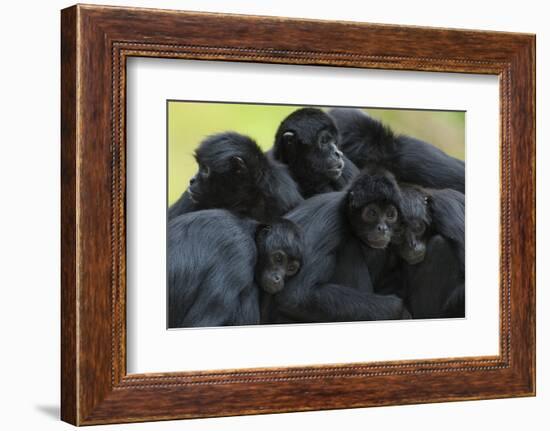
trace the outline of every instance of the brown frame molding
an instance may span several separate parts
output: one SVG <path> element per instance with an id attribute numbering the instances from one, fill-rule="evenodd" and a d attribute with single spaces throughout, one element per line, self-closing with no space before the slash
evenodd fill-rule
<path id="1" fill-rule="evenodd" d="M 61 24 L 62 236 L 61 419 L 76 425 L 329 409 L 535 395 L 535 35 L 398 26 L 159 10 L 77 5 L 63 10 Z M 501 134 L 501 213 L 500 352 L 498 356 L 278 368 L 126 375 L 125 337 L 125 190 L 125 134 L 126 58 L 136 56 L 429 71 L 493 74 L 500 76 Z"/>

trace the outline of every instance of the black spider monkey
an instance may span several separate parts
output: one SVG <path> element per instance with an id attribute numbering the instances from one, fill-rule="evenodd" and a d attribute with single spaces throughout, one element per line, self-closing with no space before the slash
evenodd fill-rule
<path id="1" fill-rule="evenodd" d="M 301 227 L 304 233 L 305 251 L 302 269 L 281 291 L 271 297 L 269 321 L 278 323 L 299 322 L 328 322 L 397 319 L 409 317 L 401 299 L 393 295 L 379 295 L 374 293 L 369 267 L 378 254 L 384 254 L 399 221 L 398 212 L 400 193 L 396 183 L 386 176 L 363 174 L 355 180 L 347 191 L 327 193 L 312 197 L 290 212 L 286 217 Z"/>
<path id="2" fill-rule="evenodd" d="M 359 172 L 356 166 L 339 150 L 339 135 L 333 120 L 322 110 L 315 108 L 302 108 L 293 112 L 282 121 L 277 131 L 273 148 L 270 154 L 274 159 L 288 166 L 290 173 L 298 185 L 302 195 L 307 198 L 317 194 L 342 190 Z"/>
<path id="3" fill-rule="evenodd" d="M 285 166 L 268 158 L 254 141 L 248 137 L 232 132 L 209 136 L 200 145 L 194 154 L 198 164 L 198 172 L 192 177 L 188 188 L 176 202 L 169 208 L 168 215 L 169 220 L 186 213 L 203 209 L 222 208 L 244 217 L 248 217 L 261 221 L 269 221 L 283 215 L 303 201 L 296 185 Z"/>
<path id="4" fill-rule="evenodd" d="M 329 111 L 329 114 L 334 121 L 340 134 L 340 147 L 344 154 L 360 169 L 373 164 L 391 171 L 396 177 L 399 182 L 411 183 L 430 188 L 439 189 L 449 188 L 464 193 L 465 189 L 465 166 L 464 162 L 448 155 L 433 145 L 406 135 L 397 135 L 389 128 L 359 109 L 347 108 L 336 108 Z"/>
<path id="5" fill-rule="evenodd" d="M 260 310 L 260 300 L 284 289 L 285 283 L 299 272 L 302 263 L 303 245 L 301 230 L 291 221 L 281 218 L 268 225 L 246 218 L 239 217 L 225 210 L 214 209 L 198 211 L 178 216 L 170 221 L 168 227 L 168 270 L 169 328 L 259 324 L 261 319 Z"/>

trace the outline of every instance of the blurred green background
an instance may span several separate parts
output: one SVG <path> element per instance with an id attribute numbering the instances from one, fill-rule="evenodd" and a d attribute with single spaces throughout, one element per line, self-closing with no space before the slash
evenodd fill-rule
<path id="1" fill-rule="evenodd" d="M 198 169 L 192 154 L 198 145 L 208 135 L 231 130 L 251 137 L 265 150 L 271 148 L 276 131 L 282 120 L 293 111 L 301 108 L 301 106 L 287 106 L 219 103 L 207 103 L 168 101 L 168 197 L 170 206 L 184 192 L 190 179 Z M 422 111 L 417 110 L 365 108 L 366 112 L 392 128 L 394 132 L 406 134 L 427 141 L 453 156 L 465 160 L 465 112 Z"/>

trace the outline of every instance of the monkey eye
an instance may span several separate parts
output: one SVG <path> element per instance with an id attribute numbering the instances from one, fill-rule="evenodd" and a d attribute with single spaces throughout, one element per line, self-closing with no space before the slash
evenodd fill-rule
<path id="1" fill-rule="evenodd" d="M 370 206 L 365 207 L 362 213 L 362 216 L 363 220 L 368 221 L 373 221 L 377 219 L 378 215 L 378 213 L 377 206 L 373 205 L 368 205 Z"/>
<path id="2" fill-rule="evenodd" d="M 200 164 L 199 166 L 199 170 L 203 176 L 208 177 L 210 174 L 210 169 L 207 165 L 203 164 Z"/>
<path id="3" fill-rule="evenodd" d="M 412 225 L 411 229 L 412 233 L 418 236 L 423 234 L 426 228 L 424 223 L 420 222 L 414 222 Z"/>
<path id="4" fill-rule="evenodd" d="M 392 206 L 391 206 L 387 209 L 386 214 L 387 218 L 391 221 L 395 221 L 397 218 L 398 214 L 396 208 Z"/>
<path id="5" fill-rule="evenodd" d="M 272 259 L 274 263 L 278 265 L 282 265 L 284 260 L 284 253 L 280 251 L 276 252 L 275 251 L 272 255 Z"/>
<path id="6" fill-rule="evenodd" d="M 300 267 L 300 266 L 299 262 L 295 261 L 293 261 L 288 265 L 287 270 L 287 275 L 291 276 L 295 275 L 298 271 Z"/>
<path id="7" fill-rule="evenodd" d="M 332 134 L 326 131 L 322 131 L 320 135 L 318 141 L 320 146 L 324 147 L 331 143 L 333 139 L 332 136 Z"/>

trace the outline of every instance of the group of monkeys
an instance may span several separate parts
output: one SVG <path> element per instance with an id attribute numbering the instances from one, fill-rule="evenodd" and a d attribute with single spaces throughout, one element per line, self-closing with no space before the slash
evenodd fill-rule
<path id="1" fill-rule="evenodd" d="M 230 131 L 207 137 L 195 151 L 199 171 L 191 178 L 188 188 L 168 210 L 168 324 L 169 328 L 282 323 L 338 322 L 420 318 L 465 317 L 464 267 L 465 167 L 463 161 L 452 157 L 430 144 L 409 136 L 396 134 L 388 127 L 359 109 L 335 108 L 327 112 L 316 108 L 302 108 L 293 112 L 280 123 L 272 149 L 265 153 L 251 138 Z"/>

